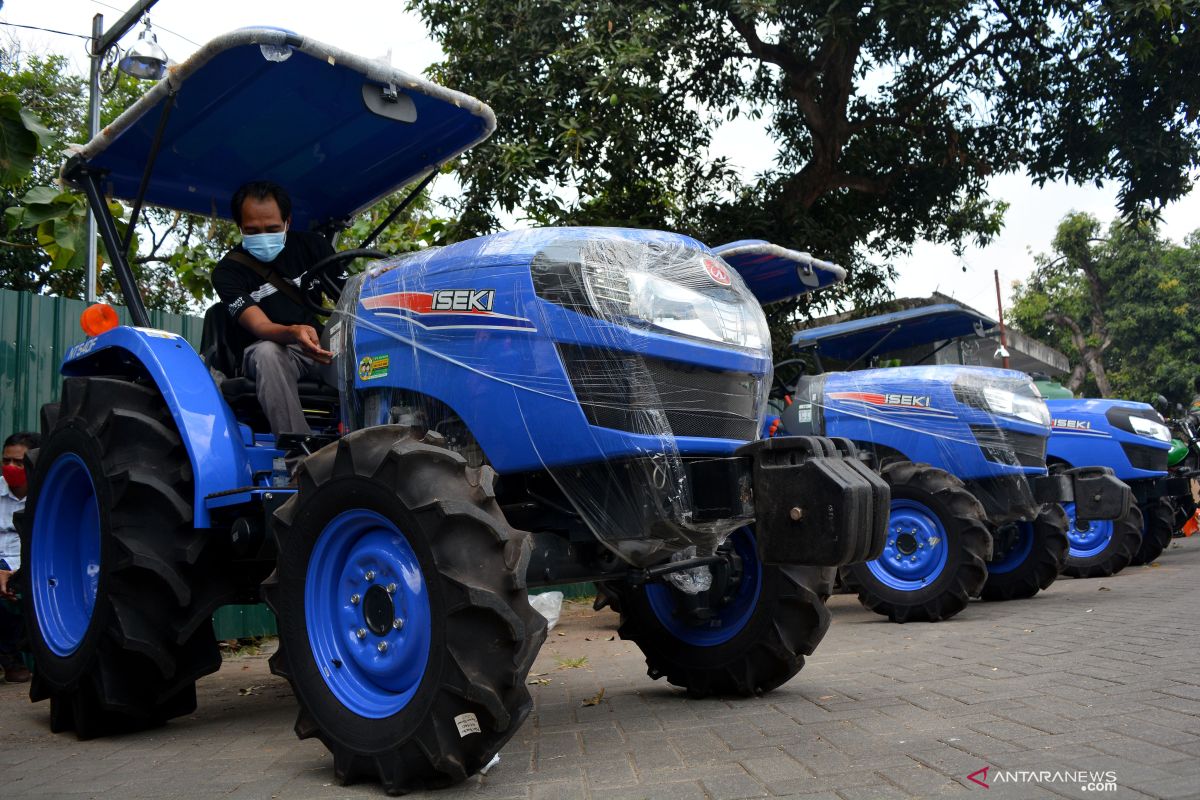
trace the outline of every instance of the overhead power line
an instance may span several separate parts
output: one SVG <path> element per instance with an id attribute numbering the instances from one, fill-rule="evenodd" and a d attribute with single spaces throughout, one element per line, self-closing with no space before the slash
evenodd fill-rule
<path id="1" fill-rule="evenodd" d="M 40 31 L 61 35 L 74 37 L 86 40 L 91 40 L 90 36 L 69 32 L 35 26 L 6 22 L 0 22 L 0 25 Z"/>

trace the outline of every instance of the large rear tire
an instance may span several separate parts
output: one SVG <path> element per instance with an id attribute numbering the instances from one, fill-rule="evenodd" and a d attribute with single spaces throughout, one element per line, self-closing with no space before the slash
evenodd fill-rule
<path id="1" fill-rule="evenodd" d="M 524 579 L 530 552 L 529 535 L 509 527 L 494 497 L 491 467 L 471 468 L 433 432 L 419 439 L 405 426 L 382 426 L 355 432 L 304 461 L 297 471 L 299 492 L 275 513 L 278 567 L 264 585 L 266 599 L 279 620 L 280 648 L 271 660 L 272 671 L 290 681 L 301 709 L 294 729 L 300 738 L 318 737 L 333 754 L 335 775 L 343 785 L 362 778 L 378 780 L 390 794 L 453 785 L 482 769 L 514 734 L 533 707 L 525 680 L 546 633 L 546 620 L 530 606 Z"/>
<path id="2" fill-rule="evenodd" d="M 735 582 L 728 586 L 720 599 L 713 597 L 709 604 L 715 615 L 701 624 L 680 613 L 683 599 L 679 590 L 662 583 L 634 586 L 608 583 L 608 594 L 617 596 L 621 617 L 618 635 L 637 644 L 645 656 L 648 675 L 686 689 L 692 697 L 757 695 L 773 690 L 797 674 L 825 634 L 831 618 L 819 594 L 832 584 L 832 569 L 764 565 L 758 560 L 754 538 L 749 529 L 742 529 L 731 535 L 726 549 L 733 553 L 739 567 Z"/>
<path id="3" fill-rule="evenodd" d="M 1174 531 L 1174 510 L 1165 497 L 1148 502 L 1140 507 L 1143 517 L 1142 541 L 1130 564 L 1136 566 L 1149 564 L 1159 558 L 1171 541 Z"/>
<path id="4" fill-rule="evenodd" d="M 995 536 L 993 557 L 988 563 L 988 577 L 981 593 L 982 600 L 999 601 L 1028 598 L 1049 587 L 1057 578 L 1064 566 L 1068 549 L 1067 530 L 1068 520 L 1061 507 L 1056 503 L 1042 505 L 1036 520 L 1011 523 L 1012 528 Z"/>
<path id="5" fill-rule="evenodd" d="M 958 478 L 930 465 L 896 461 L 884 467 L 881 474 L 891 488 L 891 509 L 887 541 L 883 555 L 875 561 L 843 567 L 840 574 L 845 587 L 857 593 L 863 606 L 895 622 L 924 621 L 935 622 L 951 618 L 966 607 L 971 597 L 978 596 L 988 577 L 985 560 L 991 550 L 991 538 L 986 525 L 986 511 Z"/>
<path id="6" fill-rule="evenodd" d="M 1076 525 L 1073 503 L 1066 503 L 1063 507 L 1070 523 L 1067 534 L 1071 547 L 1062 573 L 1077 578 L 1107 577 L 1116 574 L 1129 565 L 1141 545 L 1143 524 L 1141 510 L 1135 505 L 1131 505 L 1127 514 L 1115 520 L 1102 520 L 1092 521 L 1081 531 Z"/>
<path id="7" fill-rule="evenodd" d="M 50 700 L 51 729 L 56 732 L 74 730 L 81 739 L 153 726 L 196 709 L 195 680 L 218 669 L 221 661 L 212 630 L 211 615 L 229 594 L 218 567 L 217 541 L 192 526 L 193 479 L 190 462 L 166 405 L 155 387 L 115 378 L 66 378 L 58 412 L 42 416 L 53 428 L 44 432 L 43 445 L 29 456 L 34 465 L 26 513 L 19 520 L 26 577 L 25 623 L 37 668 L 29 690 L 32 701 Z"/>

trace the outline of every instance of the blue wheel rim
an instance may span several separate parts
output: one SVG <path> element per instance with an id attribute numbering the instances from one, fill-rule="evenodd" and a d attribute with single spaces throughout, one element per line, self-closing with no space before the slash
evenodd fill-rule
<path id="1" fill-rule="evenodd" d="M 1075 503 L 1064 503 L 1063 508 L 1068 518 L 1069 523 L 1067 533 L 1069 544 L 1069 558 L 1084 559 L 1100 554 L 1108 547 L 1114 532 L 1114 520 L 1091 520 L 1085 530 L 1078 530 L 1076 524 Z"/>
<path id="2" fill-rule="evenodd" d="M 676 616 L 674 590 L 661 583 L 647 584 L 646 596 L 652 610 L 659 621 L 668 632 L 686 645 L 704 647 L 716 646 L 729 641 L 745 628 L 752 617 L 761 592 L 763 570 L 758 558 L 754 536 L 749 529 L 743 527 L 730 536 L 734 551 L 742 560 L 743 571 L 741 580 L 733 597 L 702 625 L 689 624 Z"/>
<path id="3" fill-rule="evenodd" d="M 89 628 L 97 595 L 100 572 L 101 537 L 99 503 L 90 473 L 81 458 L 73 453 L 65 453 L 56 459 L 42 482 L 38 495 L 32 538 L 34 544 L 30 561 L 31 591 L 37 623 L 46 645 L 57 657 L 68 657 L 78 649 Z"/>
<path id="4" fill-rule="evenodd" d="M 923 503 L 907 499 L 894 499 L 891 504 L 887 540 L 881 558 L 866 563 L 870 573 L 887 587 L 901 591 L 916 591 L 926 587 L 941 575 L 948 560 L 949 547 L 944 526 L 938 516 Z"/>
<path id="5" fill-rule="evenodd" d="M 344 707 L 363 717 L 379 720 L 403 710 L 418 691 L 428 664 L 431 640 L 431 612 L 427 586 L 417 556 L 401 530 L 386 517 L 364 508 L 341 513 L 326 525 L 312 551 L 306 576 L 305 613 L 309 641 L 314 660 L 330 690 Z M 382 624 L 370 614 L 387 608 L 398 624 Z"/>
<path id="6" fill-rule="evenodd" d="M 1034 523 L 1026 521 L 1020 521 L 1014 524 L 1019 534 L 1016 542 L 1007 553 L 998 559 L 988 562 L 988 574 L 1002 574 L 1012 571 L 1024 563 L 1032 551 L 1034 539 Z"/>

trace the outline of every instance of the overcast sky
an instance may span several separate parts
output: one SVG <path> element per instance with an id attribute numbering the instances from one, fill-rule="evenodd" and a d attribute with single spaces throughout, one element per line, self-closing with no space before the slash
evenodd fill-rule
<path id="1" fill-rule="evenodd" d="M 172 60 L 181 61 L 211 37 L 240 27 L 259 25 L 281 26 L 365 56 L 383 56 L 390 51 L 394 66 L 416 74 L 439 59 L 442 52 L 416 16 L 405 12 L 399 0 L 343 0 L 335 4 L 297 2 L 293 0 L 161 0 L 152 10 L 152 21 L 160 42 Z M 960 260 L 948 247 L 920 244 L 912 257 L 898 264 L 900 277 L 895 289 L 897 296 L 925 296 L 936 289 L 987 312 L 995 313 L 993 269 L 999 269 L 1006 305 L 1012 283 L 1027 276 L 1033 266 L 1032 254 L 1047 252 L 1057 223 L 1068 211 L 1087 211 L 1108 222 L 1114 215 L 1116 187 L 1095 188 L 1055 184 L 1038 191 L 1023 175 L 997 177 L 991 184 L 993 196 L 1010 202 L 1004 230 L 996 242 L 986 249 L 970 248 Z M 103 13 L 106 27 L 115 23 L 132 2 L 87 0 L 2 0 L 1 22 L 50 28 L 83 35 L 90 34 L 93 14 Z M 769 166 L 775 150 L 762 122 L 741 119 L 722 128 L 714 143 L 714 154 L 726 155 L 748 175 Z M 88 72 L 84 40 L 5 26 L 0 35 L 15 35 L 28 52 L 58 52 L 70 56 L 81 74 Z M 1176 241 L 1200 225 L 1200 196 L 1194 194 L 1166 209 L 1165 234 Z M 822 255 L 819 241 L 799 244 L 816 255 Z M 121 41 L 127 46 L 135 41 L 139 26 Z M 450 190 L 442 177 L 442 192 Z M 501 118 L 504 108 L 494 109 Z"/>

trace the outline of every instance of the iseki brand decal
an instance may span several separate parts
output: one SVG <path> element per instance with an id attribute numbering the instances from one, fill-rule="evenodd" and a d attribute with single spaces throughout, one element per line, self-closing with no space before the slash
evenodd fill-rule
<path id="1" fill-rule="evenodd" d="M 432 310 L 440 311 L 492 312 L 494 303 L 495 290 L 440 290 L 432 293 Z"/>
<path id="2" fill-rule="evenodd" d="M 1064 418 L 1052 419 L 1051 427 L 1053 432 L 1100 438 L 1110 438 L 1110 434 L 1104 431 L 1092 429 L 1092 421 Z"/>
<path id="3" fill-rule="evenodd" d="M 390 360 L 388 355 L 379 355 L 375 356 L 364 356 L 359 362 L 358 369 L 359 379 L 366 381 L 386 377 L 388 374 Z"/>
<path id="4" fill-rule="evenodd" d="M 536 326 L 529 319 L 494 311 L 496 291 L 492 289 L 444 289 L 431 292 L 393 292 L 362 298 L 360 302 L 363 308 L 378 315 L 401 318 L 427 329 L 473 329 L 534 331 Z"/>
<path id="5" fill-rule="evenodd" d="M 723 286 L 730 286 L 732 282 L 731 276 L 726 268 L 715 260 L 711 258 L 705 258 L 703 261 L 704 268 L 711 279 L 715 282 Z"/>
<path id="6" fill-rule="evenodd" d="M 888 412 L 894 411 L 909 414 L 926 414 L 934 416 L 953 415 L 952 411 L 933 407 L 931 396 L 905 393 L 841 392 L 830 392 L 828 398 L 832 401 L 841 401 L 866 405 L 876 410 Z"/>

